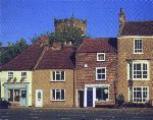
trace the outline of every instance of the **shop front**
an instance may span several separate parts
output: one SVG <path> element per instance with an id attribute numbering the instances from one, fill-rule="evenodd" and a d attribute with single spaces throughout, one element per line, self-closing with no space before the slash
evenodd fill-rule
<path id="1" fill-rule="evenodd" d="M 111 85 L 107 84 L 92 84 L 88 85 L 85 85 L 84 92 L 84 107 L 94 107 L 99 104 L 105 104 L 109 103 L 110 99 L 109 100 L 110 94 L 109 90 L 110 92 L 109 88 L 110 90 L 109 86 Z"/>
<path id="2" fill-rule="evenodd" d="M 28 88 L 29 84 L 27 83 L 4 83 L 4 91 L 5 89 L 4 99 L 8 100 L 12 105 L 21 106 L 28 106 L 28 96 L 27 98 L 28 94 Z"/>

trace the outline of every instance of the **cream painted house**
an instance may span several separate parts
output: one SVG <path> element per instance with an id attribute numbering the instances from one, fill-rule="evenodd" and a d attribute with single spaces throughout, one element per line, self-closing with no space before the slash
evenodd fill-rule
<path id="1" fill-rule="evenodd" d="M 1 97 L 5 99 L 6 100 L 10 101 L 11 103 L 15 105 L 26 106 L 31 106 L 32 104 L 32 72 L 30 71 L 3 71 L 0 73 L 1 87 Z"/>
<path id="2" fill-rule="evenodd" d="M 41 42 L 40 43 L 41 39 L 45 39 L 47 38 L 43 37 L 35 43 L 30 46 L 24 51 L 9 62 L 3 65 L 2 66 L 0 69 L 1 73 L 0 71 L 1 94 L 1 98 L 2 98 L 9 101 L 13 106 L 32 106 L 32 74 L 33 69 L 37 63 L 42 53 L 44 48 L 40 46 Z"/>

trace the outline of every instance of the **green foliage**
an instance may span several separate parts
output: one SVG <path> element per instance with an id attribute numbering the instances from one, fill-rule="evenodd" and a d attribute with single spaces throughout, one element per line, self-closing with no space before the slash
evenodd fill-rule
<path id="1" fill-rule="evenodd" d="M 48 42 L 47 40 L 44 44 L 44 46 L 48 45 L 46 46 L 52 46 L 53 42 L 59 42 L 63 43 L 66 42 L 70 42 L 70 41 L 75 45 L 77 46 L 81 44 L 82 40 L 83 39 L 88 37 L 87 35 L 83 34 L 82 33 L 81 29 L 80 29 L 76 27 L 69 26 L 65 26 L 65 28 L 61 30 L 58 30 L 54 32 L 48 32 L 43 34 L 37 35 L 34 36 L 31 40 L 32 44 L 33 43 L 43 36 L 48 36 Z"/>
<path id="2" fill-rule="evenodd" d="M 0 47 L 2 47 L 2 42 L 0 42 Z"/>
<path id="3" fill-rule="evenodd" d="M 10 43 L 9 41 L 7 48 L 6 46 L 4 50 L 1 50 L 0 57 L 0 64 L 4 64 L 8 62 L 13 58 L 19 54 L 28 47 L 28 45 L 24 39 L 22 37 L 20 40 L 15 43 Z M 2 47 L 1 49 L 3 49 Z"/>
<path id="4" fill-rule="evenodd" d="M 55 31 L 54 35 L 56 36 L 54 37 L 56 41 L 59 41 L 63 43 L 66 42 L 70 42 L 70 41 L 75 45 L 79 45 L 82 41 L 82 39 L 86 36 L 83 35 L 81 30 L 79 28 L 68 26 L 66 26 L 64 30 L 60 31 Z"/>

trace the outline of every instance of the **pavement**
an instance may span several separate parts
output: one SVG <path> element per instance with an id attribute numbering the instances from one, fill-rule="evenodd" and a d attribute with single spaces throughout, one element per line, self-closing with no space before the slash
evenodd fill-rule
<path id="1" fill-rule="evenodd" d="M 0 112 L 0 120 L 153 120 L 153 108 L 123 108 L 119 109 L 101 108 L 84 108 L 80 109 L 74 108 L 64 108 L 60 109 L 54 108 L 56 109 L 45 108 L 41 109 L 31 108 L 18 108 L 14 109 L 12 108 L 10 109 L 1 109 Z"/>

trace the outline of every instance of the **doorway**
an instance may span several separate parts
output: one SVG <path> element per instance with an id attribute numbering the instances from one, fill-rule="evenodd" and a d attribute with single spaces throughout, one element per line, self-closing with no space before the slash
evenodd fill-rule
<path id="1" fill-rule="evenodd" d="M 43 107 L 43 91 L 41 89 L 37 89 L 35 93 L 35 106 L 38 107 Z"/>
<path id="2" fill-rule="evenodd" d="M 79 107 L 83 108 L 81 107 L 83 107 L 84 97 L 84 91 L 78 91 L 79 95 Z"/>
<path id="3" fill-rule="evenodd" d="M 93 88 L 87 88 L 87 107 L 93 107 Z"/>

